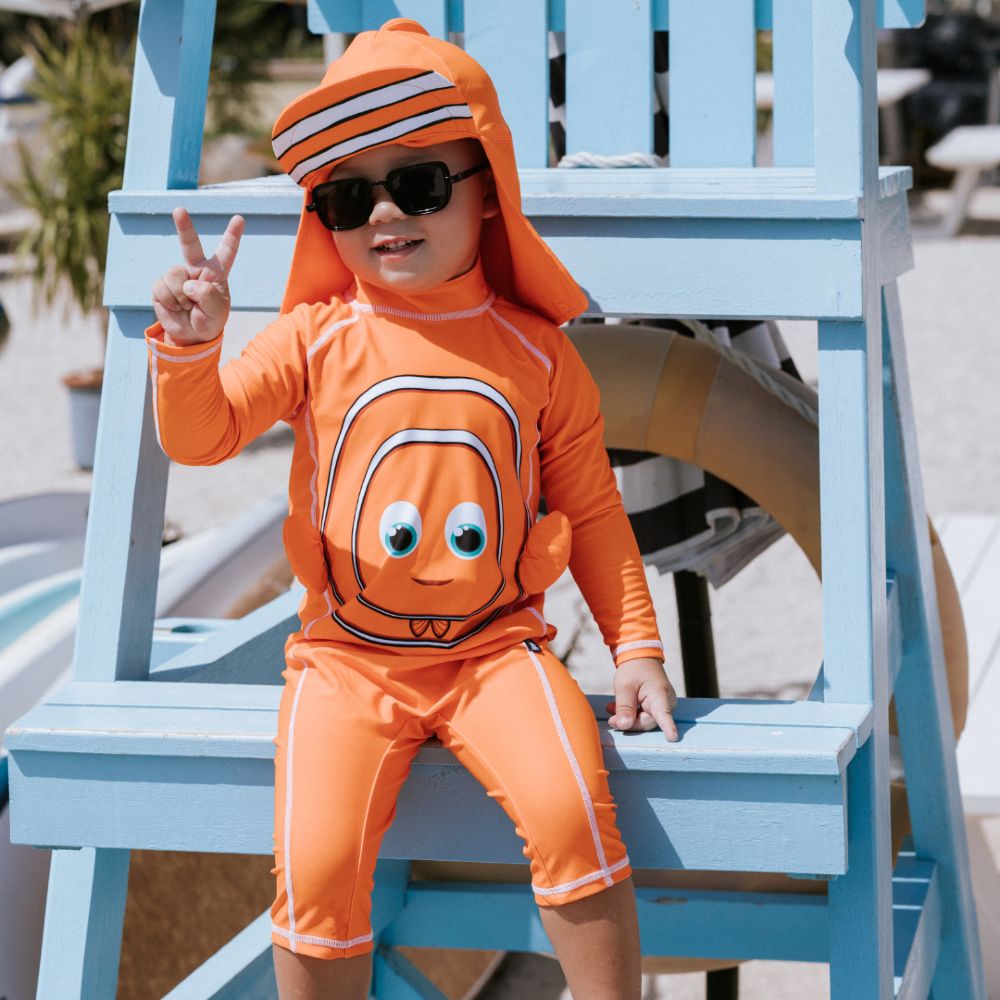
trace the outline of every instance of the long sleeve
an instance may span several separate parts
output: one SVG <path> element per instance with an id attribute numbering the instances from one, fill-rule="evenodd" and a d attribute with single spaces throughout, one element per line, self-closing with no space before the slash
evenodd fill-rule
<path id="1" fill-rule="evenodd" d="M 159 323 L 147 329 L 155 424 L 162 449 L 172 459 L 186 465 L 214 465 L 238 454 L 243 447 L 278 421 L 289 417 L 302 405 L 305 393 L 306 351 L 307 336 L 311 325 L 307 307 L 300 307 L 270 324 L 250 342 L 240 356 L 219 369 L 222 336 L 206 343 L 182 347 L 165 344 Z"/>
<path id="2" fill-rule="evenodd" d="M 562 335 L 553 367 L 550 402 L 541 417 L 541 486 L 549 509 L 563 512 L 572 524 L 571 572 L 595 618 L 617 665 L 638 657 L 664 657 L 642 561 L 605 451 L 599 392 L 587 368 L 569 339 Z"/>

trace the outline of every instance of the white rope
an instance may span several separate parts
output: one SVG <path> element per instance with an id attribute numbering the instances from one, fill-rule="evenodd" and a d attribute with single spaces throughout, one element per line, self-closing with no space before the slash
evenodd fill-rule
<path id="1" fill-rule="evenodd" d="M 573 168 L 582 167 L 593 168 L 660 167 L 664 165 L 664 160 L 654 154 L 638 152 L 616 155 L 601 155 L 588 152 L 579 152 L 563 156 L 557 166 L 561 168 Z"/>
<path id="2" fill-rule="evenodd" d="M 751 378 L 764 389 L 779 399 L 814 426 L 818 426 L 818 411 L 810 406 L 800 397 L 790 391 L 768 373 L 767 367 L 756 361 L 747 353 L 735 350 L 723 343 L 720 337 L 708 326 L 695 320 L 677 320 L 694 333 L 696 339 L 706 342 Z"/>

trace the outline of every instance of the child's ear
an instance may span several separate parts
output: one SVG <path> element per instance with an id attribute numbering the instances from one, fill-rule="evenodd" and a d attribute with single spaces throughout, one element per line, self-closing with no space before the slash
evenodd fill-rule
<path id="1" fill-rule="evenodd" d="M 484 220 L 492 218 L 498 215 L 500 210 L 497 193 L 496 185 L 492 171 L 488 171 L 484 186 L 482 219 Z"/>

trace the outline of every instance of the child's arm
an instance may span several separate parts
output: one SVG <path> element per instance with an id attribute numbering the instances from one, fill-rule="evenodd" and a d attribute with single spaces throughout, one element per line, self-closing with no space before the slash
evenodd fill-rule
<path id="1" fill-rule="evenodd" d="M 306 317 L 295 313 L 282 316 L 254 338 L 242 355 L 219 370 L 222 334 L 230 312 L 228 277 L 236 256 L 244 226 L 242 217 L 233 217 L 212 257 L 207 257 L 186 210 L 175 209 L 174 220 L 185 264 L 170 269 L 153 288 L 153 308 L 159 322 L 147 331 L 155 424 L 161 447 L 173 460 L 186 464 L 215 464 L 231 457 L 280 419 L 286 419 L 303 404 L 304 390 Z"/>
<path id="2" fill-rule="evenodd" d="M 563 336 L 553 370 L 550 401 L 542 417 L 541 465 L 543 494 L 550 509 L 563 512 L 572 525 L 570 569 L 599 626 L 617 665 L 614 683 L 615 705 L 610 723 L 621 730 L 661 728 L 669 741 L 678 739 L 671 713 L 677 697 L 664 671 L 662 647 L 642 562 L 604 447 L 599 393 L 588 370 L 569 340 Z"/>

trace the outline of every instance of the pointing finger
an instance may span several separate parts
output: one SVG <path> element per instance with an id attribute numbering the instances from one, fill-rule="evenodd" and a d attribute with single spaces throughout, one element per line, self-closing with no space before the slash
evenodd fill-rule
<path id="1" fill-rule="evenodd" d="M 186 209 L 179 207 L 174 209 L 172 215 L 184 259 L 188 265 L 197 266 L 203 264 L 206 258 L 201 242 L 190 217 Z"/>
<path id="2" fill-rule="evenodd" d="M 678 741 L 678 733 L 669 702 L 667 698 L 653 696 L 644 700 L 643 705 L 644 712 L 651 716 L 668 741 L 673 742 Z"/>
<path id="3" fill-rule="evenodd" d="M 232 217 L 215 250 L 215 257 L 224 273 L 228 276 L 236 257 L 245 227 L 245 221 L 242 216 L 237 215 Z"/>

